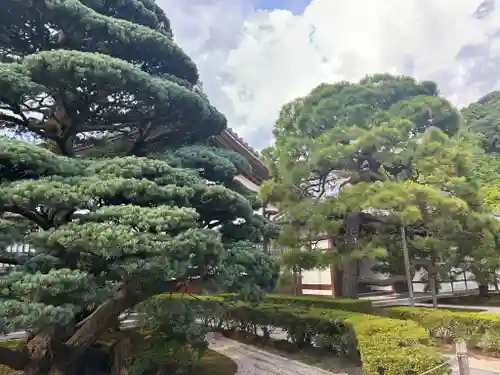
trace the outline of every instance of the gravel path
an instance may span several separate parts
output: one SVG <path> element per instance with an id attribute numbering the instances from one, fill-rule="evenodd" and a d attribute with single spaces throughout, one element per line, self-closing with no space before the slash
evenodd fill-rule
<path id="1" fill-rule="evenodd" d="M 267 352 L 251 346 L 217 335 L 210 340 L 210 348 L 230 358 L 237 364 L 238 368 L 237 375 L 333 375 L 331 372 Z"/>
<path id="2" fill-rule="evenodd" d="M 230 358 L 237 364 L 238 368 L 237 375 L 332 375 L 333 373 L 320 368 L 308 365 L 298 361 L 287 358 L 226 338 L 219 334 L 215 334 L 209 338 L 210 348 Z M 495 360 L 489 360 L 470 358 L 470 375 L 500 375 L 500 362 Z M 456 360 L 451 360 L 452 375 L 459 375 L 458 366 Z M 337 373 L 340 375 L 345 373 Z M 450 359 L 454 356 L 449 356 Z"/>

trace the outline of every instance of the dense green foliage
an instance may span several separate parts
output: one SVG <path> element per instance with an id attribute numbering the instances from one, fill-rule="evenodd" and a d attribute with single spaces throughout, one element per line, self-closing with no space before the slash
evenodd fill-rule
<path id="1" fill-rule="evenodd" d="M 451 311 L 443 309 L 411 308 L 407 307 L 393 307 L 380 310 L 382 314 L 394 318 L 406 320 L 412 320 L 416 322 L 427 329 L 432 336 L 451 343 L 455 338 L 462 338 L 467 341 L 468 347 L 480 349 L 492 353 L 498 354 L 500 338 L 499 334 L 500 322 L 500 317 L 496 314 L 489 314 L 477 312 L 469 312 Z"/>
<path id="2" fill-rule="evenodd" d="M 273 293 L 271 294 L 267 294 L 260 300 L 264 303 L 271 304 L 287 305 L 293 307 L 305 308 L 312 307 L 310 308 L 339 309 L 348 311 L 368 313 L 372 312 L 372 301 L 368 299 L 331 298 L 316 296 L 292 296 Z M 242 299 L 239 294 L 229 293 L 219 293 L 216 298 L 221 301 L 241 301 Z M 170 295 L 160 295 L 156 297 L 167 297 Z"/>
<path id="3" fill-rule="evenodd" d="M 163 309 L 148 299 L 156 293 L 186 289 L 236 291 L 255 298 L 276 279 L 277 265 L 255 244 L 276 233 L 276 227 L 254 213 L 262 203 L 234 177 L 251 170 L 246 160 L 235 153 L 207 146 L 208 138 L 223 132 L 227 119 L 210 104 L 199 87 L 197 67 L 173 40 L 167 16 L 152 0 L 97 1 L 7 0 L 0 18 L 0 127 L 5 137 L 0 138 L 0 262 L 8 265 L 0 279 L 0 333 L 26 328 L 29 338 L 19 349 L 0 352 L 0 363 L 30 374 L 83 374 L 109 370 L 113 373 L 178 373 L 195 364 L 206 348 L 205 328 L 198 325 L 192 312 Z M 123 315 L 135 310 L 143 314 L 137 321 L 150 335 L 121 334 L 111 337 L 106 348 L 98 348 L 98 342 L 112 330 L 117 330 Z M 8 245 L 30 244 L 30 256 L 9 251 Z"/>
<path id="4" fill-rule="evenodd" d="M 307 308 L 337 309 L 356 312 L 370 313 L 372 310 L 372 301 L 368 299 L 359 299 L 337 298 L 334 299 L 326 297 L 306 296 L 301 296 L 295 297 L 284 295 L 270 294 L 265 296 L 264 302 L 274 304 L 287 305 L 295 307 Z"/>
<path id="5" fill-rule="evenodd" d="M 308 247 L 312 252 L 304 264 L 304 256 L 296 257 L 296 265 L 335 266 L 339 276 L 334 285 L 339 286 L 344 297 L 357 297 L 358 261 L 364 259 L 379 259 L 378 270 L 394 275 L 403 275 L 401 226 L 405 229 L 413 269 L 422 266 L 426 268 L 431 282 L 435 282 L 441 272 L 441 265 L 452 266 L 472 271 L 480 284 L 488 285 L 493 270 L 498 267 L 499 223 L 491 214 L 491 203 L 484 201 L 476 166 L 478 159 L 490 166 L 479 146 L 478 136 L 465 130 L 462 114 L 439 95 L 436 85 L 431 82 L 418 82 L 411 78 L 387 75 L 373 75 L 354 83 L 321 84 L 306 96 L 284 105 L 274 128 L 276 142 L 263 153 L 274 177 L 262 189 L 262 197 L 277 204 L 288 222 L 281 235 L 280 242 L 298 251 Z M 324 251 L 313 250 L 310 240 L 321 236 L 334 237 L 333 247 Z"/>
<path id="6" fill-rule="evenodd" d="M 498 140 L 498 128 L 499 124 L 500 108 L 498 100 L 500 93 L 495 91 L 488 94 L 461 110 L 465 125 L 469 132 L 479 143 L 479 150 L 475 153 L 474 162 L 473 174 L 481 186 L 482 193 L 485 203 L 492 212 L 496 214 L 500 213 L 499 177 L 500 173 L 500 162 Z"/>
<path id="7" fill-rule="evenodd" d="M 229 335 L 261 336 L 266 340 L 289 340 L 278 347 L 283 349 L 300 350 L 310 347 L 315 344 L 329 356 L 345 356 L 362 361 L 363 374 L 372 375 L 378 374 L 379 368 L 383 368 L 388 375 L 405 374 L 409 371 L 423 372 L 445 362 L 445 358 L 430 346 L 431 341 L 426 330 L 414 322 L 388 318 L 340 309 L 341 303 L 316 307 L 305 308 L 303 297 L 294 303 L 295 298 L 272 301 L 255 306 L 239 303 L 223 304 L 224 298 L 176 297 L 166 297 L 162 298 L 164 303 L 178 305 L 195 305 L 200 313 L 200 317 L 215 328 Z M 436 371 L 440 374 L 449 374 L 449 368 L 443 367 Z M 310 304 L 315 304 L 312 296 Z M 349 308 L 353 305 L 347 304 Z"/>

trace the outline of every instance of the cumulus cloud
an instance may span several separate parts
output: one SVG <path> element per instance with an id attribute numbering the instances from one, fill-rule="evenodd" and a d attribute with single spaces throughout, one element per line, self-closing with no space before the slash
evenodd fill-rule
<path id="1" fill-rule="evenodd" d="M 177 0 L 160 0 L 171 19 L 178 42 L 196 60 L 209 98 L 227 115 L 231 126 L 254 147 L 261 148 L 270 143 L 272 127 L 282 105 L 296 97 L 305 95 L 314 87 L 323 82 L 334 82 L 340 80 L 356 80 L 367 74 L 381 72 L 400 73 L 437 81 L 443 94 L 458 105 L 463 105 L 498 87 L 500 75 L 500 5 L 493 0 L 312 0 L 303 13 L 295 15 L 286 10 L 263 11 L 254 9 L 245 0 L 191 0 L 181 3 Z"/>

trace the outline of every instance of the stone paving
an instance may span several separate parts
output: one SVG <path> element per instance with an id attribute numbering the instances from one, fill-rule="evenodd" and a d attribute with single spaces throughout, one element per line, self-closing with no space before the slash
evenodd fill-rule
<path id="1" fill-rule="evenodd" d="M 222 336 L 215 335 L 210 340 L 210 348 L 230 358 L 237 364 L 238 368 L 237 375 L 333 375 L 331 372 L 274 354 L 259 349 L 255 347 L 240 343 L 236 341 L 228 339 Z"/>
<path id="2" fill-rule="evenodd" d="M 230 358 L 237 364 L 238 368 L 237 375 L 332 375 L 332 372 L 312 366 L 271 353 L 265 351 L 215 334 L 210 340 L 210 348 Z M 500 375 L 500 361 L 470 358 L 470 375 Z M 452 360 L 451 365 L 453 375 L 459 375 L 458 365 L 456 361 Z M 336 373 L 339 375 L 347 375 L 343 373 Z"/>

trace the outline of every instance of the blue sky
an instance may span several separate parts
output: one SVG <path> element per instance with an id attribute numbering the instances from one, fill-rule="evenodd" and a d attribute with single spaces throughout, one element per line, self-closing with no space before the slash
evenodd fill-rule
<path id="1" fill-rule="evenodd" d="M 210 100 L 225 114 L 231 127 L 257 150 L 272 143 L 272 128 L 283 104 L 298 97 L 307 95 L 313 88 L 322 83 L 331 83 L 342 80 L 355 81 L 367 74 L 382 73 L 405 74 L 421 79 L 437 81 L 442 94 L 458 106 L 466 105 L 492 90 L 500 90 L 500 0 L 241 0 L 155 0 L 163 7 L 171 21 L 176 41 L 193 59 L 199 68 L 201 80 Z"/>
<path id="2" fill-rule="evenodd" d="M 310 2 L 310 0 L 249 0 L 252 6 L 258 9 L 263 9 L 271 11 L 277 9 L 285 9 L 290 11 L 294 14 L 301 14 Z"/>

